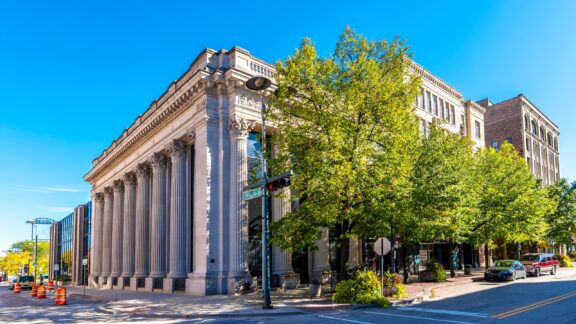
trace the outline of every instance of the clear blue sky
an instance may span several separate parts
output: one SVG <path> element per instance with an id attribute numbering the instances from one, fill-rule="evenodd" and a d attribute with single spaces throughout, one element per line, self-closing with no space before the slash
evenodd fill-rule
<path id="1" fill-rule="evenodd" d="M 411 46 L 418 62 L 462 92 L 469 99 L 477 100 L 487 97 L 499 101 L 523 93 L 560 127 L 561 175 L 576 180 L 576 111 L 574 107 L 576 92 L 576 1 L 351 1 L 347 2 L 327 1 L 323 4 L 307 1 L 274 2 L 214 1 L 201 5 L 194 1 L 34 1 L 2 1 L 0 10 L 0 251 L 8 248 L 11 242 L 29 238 L 31 228 L 24 223 L 27 218 L 46 217 L 61 219 L 76 206 L 90 200 L 90 186 L 82 180 L 95 158 L 184 71 L 203 48 L 227 49 L 237 44 L 263 59 L 272 62 L 290 55 L 306 35 L 313 39 L 322 55 L 329 55 L 346 24 L 371 39 L 390 39 L 398 34 Z M 39 233 L 48 238 L 48 228 Z"/>

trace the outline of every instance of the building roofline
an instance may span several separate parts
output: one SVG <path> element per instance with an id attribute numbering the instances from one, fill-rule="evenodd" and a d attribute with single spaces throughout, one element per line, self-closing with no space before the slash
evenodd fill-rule
<path id="1" fill-rule="evenodd" d="M 413 59 L 410 59 L 411 67 L 421 74 L 421 76 L 427 79 L 431 82 L 436 83 L 439 87 L 460 99 L 464 98 L 462 93 L 452 86 L 434 74 L 430 71 L 414 61 Z"/>

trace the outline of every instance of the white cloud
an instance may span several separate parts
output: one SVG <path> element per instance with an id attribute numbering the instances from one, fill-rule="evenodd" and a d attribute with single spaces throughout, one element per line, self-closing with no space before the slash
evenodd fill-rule
<path id="1" fill-rule="evenodd" d="M 82 192 L 83 190 L 73 188 L 59 187 L 34 187 L 30 189 L 26 189 L 26 191 L 30 192 L 43 193 L 66 192 L 73 193 Z"/>
<path id="2" fill-rule="evenodd" d="M 45 206 L 36 206 L 36 208 L 46 210 L 48 211 L 61 213 L 72 212 L 74 208 L 70 207 L 63 207 Z"/>

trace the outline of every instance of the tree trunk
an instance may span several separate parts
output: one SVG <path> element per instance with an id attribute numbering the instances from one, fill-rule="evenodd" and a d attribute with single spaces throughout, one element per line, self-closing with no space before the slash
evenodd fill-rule
<path id="1" fill-rule="evenodd" d="M 409 249 L 405 246 L 407 245 L 402 244 L 401 248 L 402 256 L 401 260 L 402 262 L 403 276 L 403 280 L 404 284 L 408 284 L 409 274 L 409 255 L 408 251 Z"/>
<path id="2" fill-rule="evenodd" d="M 488 269 L 489 267 L 489 253 L 488 242 L 486 242 L 484 246 L 485 251 L 484 255 L 485 253 L 485 269 Z"/>
<path id="3" fill-rule="evenodd" d="M 453 249 L 454 249 L 452 241 L 450 240 L 448 245 L 449 247 L 449 264 L 450 276 L 451 278 L 455 277 L 454 260 L 454 256 Z"/>
<path id="4" fill-rule="evenodd" d="M 338 279 L 339 281 L 347 278 L 347 268 L 349 253 L 350 239 L 347 237 L 342 237 L 348 233 L 349 227 L 349 221 L 345 220 L 336 225 L 336 231 L 335 235 L 336 239 L 336 257 L 337 259 L 335 263 L 337 267 Z"/>

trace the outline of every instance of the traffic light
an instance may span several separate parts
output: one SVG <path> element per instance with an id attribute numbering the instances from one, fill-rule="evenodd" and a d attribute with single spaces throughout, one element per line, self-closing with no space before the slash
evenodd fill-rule
<path id="1" fill-rule="evenodd" d="M 29 270 L 29 266 L 30 265 L 26 264 L 24 266 L 24 273 L 27 274 L 28 274 Z"/>
<path id="2" fill-rule="evenodd" d="M 272 180 L 267 183 L 267 190 L 270 191 L 275 191 L 281 189 L 290 185 L 291 184 L 290 180 L 290 176 L 286 176 L 281 178 Z"/>

